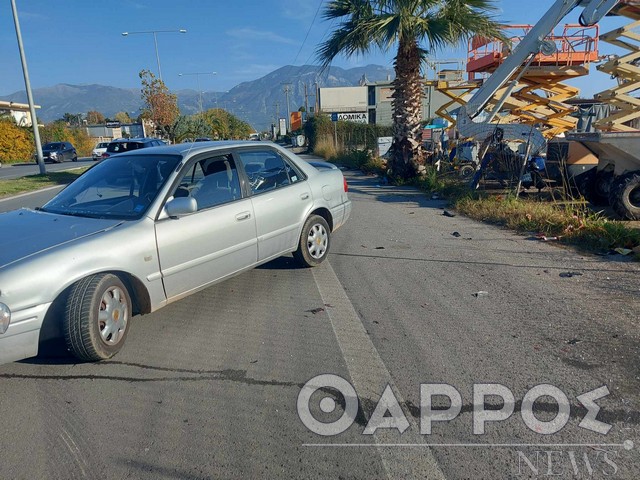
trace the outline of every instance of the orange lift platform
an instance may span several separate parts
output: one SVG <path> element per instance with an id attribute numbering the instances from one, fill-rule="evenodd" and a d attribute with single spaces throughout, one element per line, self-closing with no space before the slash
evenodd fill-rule
<path id="1" fill-rule="evenodd" d="M 495 119 L 502 123 L 520 123 L 537 126 L 546 138 L 552 138 L 574 128 L 578 120 L 570 115 L 576 110 L 563 102 L 578 95 L 580 90 L 563 82 L 588 74 L 590 63 L 598 60 L 598 26 L 584 27 L 579 25 L 567 24 L 560 35 L 551 35 L 545 38 L 545 48 L 534 57 L 523 72 L 524 66 L 516 72 L 511 80 L 517 79 L 518 83 L 500 110 L 508 113 Z M 509 44 L 499 40 L 476 37 L 470 41 L 467 67 L 470 83 L 479 80 L 493 73 L 515 47 L 531 29 L 532 25 L 513 25 L 505 28 L 505 35 L 510 40 Z M 505 94 L 506 86 L 494 96 L 493 105 Z"/>

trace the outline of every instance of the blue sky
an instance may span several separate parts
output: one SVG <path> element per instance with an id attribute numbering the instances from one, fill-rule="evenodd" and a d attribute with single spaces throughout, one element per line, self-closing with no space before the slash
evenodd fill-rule
<path id="1" fill-rule="evenodd" d="M 195 76 L 179 77 L 178 73 L 214 72 L 218 75 L 200 76 L 201 90 L 226 91 L 244 81 L 254 80 L 284 65 L 314 63 L 314 49 L 331 31 L 332 23 L 321 19 L 321 0 L 108 0 L 16 0 L 33 88 L 52 86 L 59 83 L 80 84 L 99 84 L 133 88 L 139 88 L 138 72 L 145 67 L 157 73 L 153 36 L 149 34 L 122 36 L 124 31 L 166 30 L 187 29 L 187 34 L 162 33 L 157 36 L 163 79 L 170 89 L 197 89 Z M 24 85 L 9 0 L 0 2 L 0 96 L 24 89 Z M 499 7 L 498 18 L 507 23 L 535 23 L 552 4 L 554 0 L 502 0 L 496 2 Z M 614 85 L 609 78 L 593 69 L 589 78 L 574 82 L 587 96 Z M 392 54 L 375 53 L 366 57 L 335 60 L 334 65 L 347 68 L 373 63 L 392 67 Z M 619 19 L 605 19 L 602 25 L 604 32 L 623 23 Z M 464 51 L 439 51 L 438 58 L 462 57 Z M 611 53 L 613 48 L 602 43 L 601 53 Z M 567 22 L 577 22 L 577 12 L 566 18 Z"/>

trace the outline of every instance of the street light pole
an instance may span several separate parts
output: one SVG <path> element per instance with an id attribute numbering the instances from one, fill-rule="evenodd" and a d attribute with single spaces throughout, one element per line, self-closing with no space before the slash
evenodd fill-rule
<path id="1" fill-rule="evenodd" d="M 286 124 L 287 131 L 289 134 L 290 130 L 290 109 L 289 98 L 289 94 L 291 90 L 291 84 L 289 83 L 283 83 L 284 87 L 284 92 L 286 96 L 287 110 L 287 116 L 285 124 Z"/>
<path id="2" fill-rule="evenodd" d="M 201 114 L 203 111 L 203 104 L 202 91 L 200 85 L 200 81 L 199 79 L 200 75 L 217 75 L 217 72 L 195 72 L 191 73 L 180 73 L 177 75 L 182 76 L 186 76 L 191 75 L 196 76 L 199 96 L 199 108 Z M 216 107 L 217 105 L 217 98 L 216 100 Z"/>
<path id="3" fill-rule="evenodd" d="M 26 91 L 31 117 L 35 143 L 37 160 L 40 174 L 46 174 L 46 168 L 44 163 L 36 113 L 31 87 L 23 44 L 19 22 L 15 0 L 11 0 L 11 4 L 17 39 L 21 60 Z"/>
<path id="4" fill-rule="evenodd" d="M 144 31 L 124 32 L 120 35 L 127 37 L 126 36 L 134 34 L 152 34 L 154 39 L 154 44 L 156 56 L 159 78 L 163 82 L 160 60 L 157 39 L 157 33 L 185 33 L 188 31 L 185 29 L 180 29 L 178 30 L 158 30 Z"/>

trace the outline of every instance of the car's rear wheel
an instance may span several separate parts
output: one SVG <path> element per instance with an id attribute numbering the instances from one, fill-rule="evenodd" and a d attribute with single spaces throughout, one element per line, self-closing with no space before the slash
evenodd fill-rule
<path id="1" fill-rule="evenodd" d="M 132 309 L 131 298 L 125 285 L 118 277 L 112 274 L 97 274 L 85 278 L 77 282 L 71 290 L 66 306 L 63 322 L 63 331 L 68 349 L 78 358 L 85 361 L 97 361 L 112 358 L 122 347 L 128 333 Z"/>
<path id="2" fill-rule="evenodd" d="M 294 257 L 299 264 L 304 267 L 312 267 L 318 265 L 324 261 L 328 254 L 330 246 L 330 228 L 326 220 L 322 217 L 318 215 L 312 215 L 305 221 L 299 241 L 298 249 L 294 253 Z"/>

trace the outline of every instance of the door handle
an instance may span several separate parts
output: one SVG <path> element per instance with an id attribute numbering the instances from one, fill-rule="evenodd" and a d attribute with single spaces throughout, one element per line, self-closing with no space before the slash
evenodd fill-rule
<path id="1" fill-rule="evenodd" d="M 236 217 L 235 217 L 237 221 L 242 221 L 250 218 L 251 216 L 250 212 L 243 212 L 241 213 L 236 215 Z"/>
<path id="2" fill-rule="evenodd" d="M 309 193 L 304 193 L 300 195 L 301 200 L 307 200 L 309 197 Z"/>

